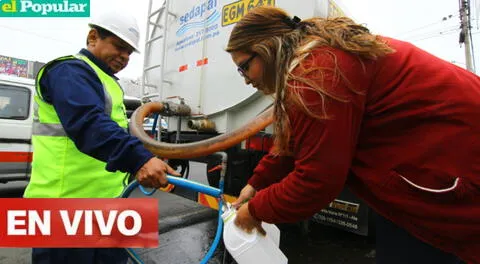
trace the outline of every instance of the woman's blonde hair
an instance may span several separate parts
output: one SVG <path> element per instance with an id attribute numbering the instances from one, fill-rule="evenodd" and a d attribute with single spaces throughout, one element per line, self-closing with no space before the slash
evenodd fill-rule
<path id="1" fill-rule="evenodd" d="M 323 79 L 323 71 L 330 71 L 343 78 L 342 73 L 335 69 L 327 69 L 319 67 L 312 67 L 300 74 L 293 75 L 292 70 L 297 66 L 315 49 L 319 47 L 330 47 L 342 50 L 357 55 L 362 59 L 375 59 L 395 51 L 382 40 L 378 36 L 371 34 L 367 28 L 346 17 L 332 18 L 320 18 L 316 17 L 301 21 L 293 19 L 284 10 L 274 7 L 258 7 L 253 9 L 240 20 L 232 30 L 226 51 L 230 52 L 239 51 L 247 53 L 256 53 L 263 61 L 265 65 L 263 72 L 263 91 L 268 94 L 275 94 L 274 111 L 274 126 L 275 138 L 274 149 L 277 154 L 290 152 L 289 144 L 290 138 L 290 124 L 286 111 L 286 100 L 287 96 L 294 103 L 300 106 L 308 115 L 321 119 L 328 118 L 324 103 L 327 97 L 336 100 L 344 101 L 346 100 L 329 92 L 322 85 L 322 80 L 301 77 L 314 72 Z M 286 89 L 293 83 L 303 83 L 318 93 L 322 99 L 323 109 L 321 114 L 315 113 L 309 110 L 298 89 Z"/>

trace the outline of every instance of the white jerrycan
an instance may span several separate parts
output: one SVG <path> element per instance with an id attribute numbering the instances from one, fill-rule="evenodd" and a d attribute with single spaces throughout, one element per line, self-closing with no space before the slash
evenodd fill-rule
<path id="1" fill-rule="evenodd" d="M 224 223 L 223 237 L 225 246 L 226 248 L 238 264 L 285 264 L 289 261 L 279 248 L 280 231 L 274 224 L 262 223 L 262 226 L 268 234 L 265 237 L 255 230 L 250 234 L 244 231 L 235 225 L 234 222 L 236 215 L 236 211 L 229 203 L 224 208 L 224 212 L 222 216 Z"/>

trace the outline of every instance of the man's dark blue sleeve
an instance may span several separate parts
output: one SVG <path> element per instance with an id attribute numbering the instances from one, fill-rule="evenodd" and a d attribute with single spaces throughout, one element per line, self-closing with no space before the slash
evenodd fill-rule
<path id="1" fill-rule="evenodd" d="M 144 148 L 141 142 L 136 138 L 130 135 L 105 113 L 105 97 L 102 85 L 95 72 L 87 65 L 83 61 L 69 60 L 57 64 L 51 67 L 41 80 L 41 89 L 45 100 L 53 105 L 67 134 L 72 140 L 80 151 L 90 156 L 107 163 L 106 170 L 113 172 L 117 170 L 134 174 L 154 155 Z"/>

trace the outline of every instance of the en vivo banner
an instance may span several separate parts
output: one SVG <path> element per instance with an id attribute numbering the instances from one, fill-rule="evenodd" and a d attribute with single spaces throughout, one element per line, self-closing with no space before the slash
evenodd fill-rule
<path id="1" fill-rule="evenodd" d="M 90 17 L 90 0 L 0 0 L 0 17 Z"/>
<path id="2" fill-rule="evenodd" d="M 5 198 L 0 204 L 0 247 L 36 247 L 101 248 L 125 247 L 132 248 L 150 248 L 158 246 L 158 203 L 156 199 L 146 198 L 84 199 L 11 198 Z"/>

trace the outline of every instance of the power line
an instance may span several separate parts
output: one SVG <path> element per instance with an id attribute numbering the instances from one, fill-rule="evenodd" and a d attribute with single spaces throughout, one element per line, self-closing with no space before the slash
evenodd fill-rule
<path id="1" fill-rule="evenodd" d="M 435 25 L 442 23 L 452 18 L 456 18 L 459 16 L 459 12 L 455 12 L 457 13 L 451 14 L 442 18 L 442 20 L 427 24 L 427 25 L 420 26 L 420 27 L 409 30 L 399 34 L 397 37 L 399 37 L 403 35 L 406 35 L 413 32 Z"/>
<path id="2" fill-rule="evenodd" d="M 457 28 L 452 28 L 454 29 L 451 29 L 439 32 L 435 34 L 431 34 L 427 36 L 424 36 L 420 38 L 409 40 L 410 41 L 419 41 L 434 38 L 441 37 L 445 36 L 450 35 L 459 31 L 461 29 Z"/>
<path id="3" fill-rule="evenodd" d="M 457 30 L 459 29 L 458 26 L 454 25 L 456 26 L 452 26 L 441 29 L 439 29 L 415 35 L 405 38 L 405 39 L 409 40 L 422 38 L 432 36 L 439 34 L 444 34 L 442 33 L 448 32 L 453 30 Z M 439 31 L 442 30 L 444 31 Z"/>

